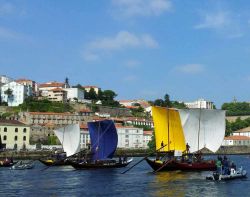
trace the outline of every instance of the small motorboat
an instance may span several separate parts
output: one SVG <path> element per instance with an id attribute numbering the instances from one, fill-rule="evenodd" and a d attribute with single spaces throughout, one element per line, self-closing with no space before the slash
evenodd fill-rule
<path id="1" fill-rule="evenodd" d="M 247 174 L 247 171 L 245 170 L 241 167 L 237 170 L 236 170 L 232 168 L 231 169 L 229 173 L 227 174 L 222 174 L 218 172 L 213 172 L 213 174 L 211 175 L 206 176 L 206 179 L 209 180 L 221 181 L 222 180 L 228 180 L 240 178 L 245 178 Z"/>
<path id="2" fill-rule="evenodd" d="M 15 170 L 21 170 L 30 169 L 34 168 L 34 166 L 33 162 L 24 163 L 21 161 L 18 162 L 11 167 L 10 169 Z"/>

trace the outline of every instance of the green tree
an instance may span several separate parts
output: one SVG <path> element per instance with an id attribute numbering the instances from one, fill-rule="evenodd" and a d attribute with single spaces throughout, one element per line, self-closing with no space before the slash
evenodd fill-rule
<path id="1" fill-rule="evenodd" d="M 148 146 L 151 151 L 155 151 L 156 149 L 155 137 L 155 133 L 154 131 L 151 139 L 148 143 Z"/>

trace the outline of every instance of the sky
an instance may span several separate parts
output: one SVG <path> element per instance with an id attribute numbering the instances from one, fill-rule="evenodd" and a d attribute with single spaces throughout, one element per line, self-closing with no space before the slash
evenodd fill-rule
<path id="1" fill-rule="evenodd" d="M 170 94 L 170 100 L 191 102 L 201 98 L 215 103 L 216 107 L 220 108 L 223 103 L 232 102 L 234 98 L 239 102 L 250 101 L 249 87 L 250 83 L 250 2 L 243 0 L 116 0 L 72 0 L 48 0 L 40 1 L 18 0 L 0 0 L 0 75 L 6 75 L 15 79 L 28 78 L 40 83 L 51 81 L 63 82 L 67 76 L 71 85 L 94 85 L 99 87 L 103 90 L 113 90 L 119 95 L 115 98 L 119 100 L 132 99 L 141 99 L 152 100 L 163 98 L 165 94 Z"/>

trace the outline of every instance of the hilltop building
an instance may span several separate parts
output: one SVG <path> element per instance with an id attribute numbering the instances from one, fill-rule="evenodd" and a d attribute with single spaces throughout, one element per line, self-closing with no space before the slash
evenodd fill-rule
<path id="1" fill-rule="evenodd" d="M 213 102 L 204 100 L 205 99 L 199 99 L 193 102 L 184 102 L 185 105 L 189 108 L 194 108 L 209 109 L 213 109 Z"/>
<path id="2" fill-rule="evenodd" d="M 85 91 L 88 92 L 92 89 L 94 89 L 94 90 L 96 93 L 97 95 L 99 92 L 100 88 L 96 86 L 82 86 L 82 89 L 83 87 Z"/>
<path id="3" fill-rule="evenodd" d="M 19 79 L 14 81 L 16 81 L 16 82 L 23 85 L 28 87 L 28 90 L 32 91 L 30 92 L 29 95 L 36 96 L 38 92 L 38 86 L 36 82 L 32 80 L 26 79 Z"/>
<path id="4" fill-rule="evenodd" d="M 8 106 L 17 106 L 20 104 L 22 104 L 27 97 L 32 95 L 32 91 L 30 86 L 23 85 L 14 81 L 11 82 L 6 84 L 1 87 L 1 101 L 3 102 L 7 102 L 8 104 Z"/>

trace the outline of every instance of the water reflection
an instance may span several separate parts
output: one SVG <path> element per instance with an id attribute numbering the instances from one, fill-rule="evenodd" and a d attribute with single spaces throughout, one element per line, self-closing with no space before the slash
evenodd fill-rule
<path id="1" fill-rule="evenodd" d="M 185 195 L 185 188 L 182 188 L 186 186 L 181 183 L 184 182 L 187 178 L 187 174 L 184 173 L 179 171 L 174 171 L 172 172 L 161 172 L 157 174 L 156 173 L 154 185 L 155 184 L 156 184 L 156 188 L 154 196 L 160 196 L 158 197 L 165 196 L 169 196 L 169 197 L 173 196 L 184 197 Z"/>

